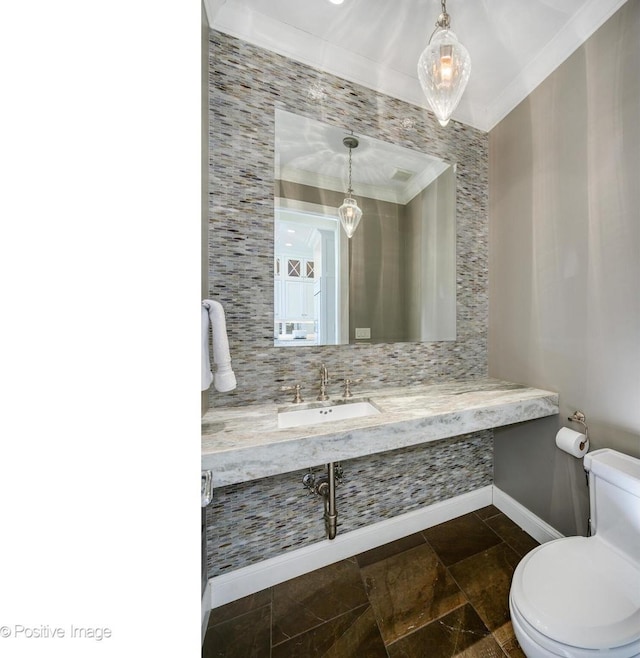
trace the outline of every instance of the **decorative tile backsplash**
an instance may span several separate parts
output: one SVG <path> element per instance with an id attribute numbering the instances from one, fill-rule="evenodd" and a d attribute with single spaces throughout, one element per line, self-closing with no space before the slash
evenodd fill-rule
<path id="1" fill-rule="evenodd" d="M 491 431 L 471 434 L 341 462 L 344 469 L 344 482 L 337 486 L 338 534 L 344 533 L 492 484 L 493 458 L 493 441 Z M 209 577 L 216 576 L 325 539 L 322 499 L 303 488 L 302 479 L 307 471 L 303 470 L 215 489 L 213 503 L 207 509 L 207 548 Z M 324 467 L 313 468 L 320 474 Z"/>
<path id="2" fill-rule="evenodd" d="M 444 129 L 430 112 L 291 60 L 216 31 L 210 31 L 209 122 L 210 177 L 209 200 L 209 297 L 220 301 L 225 309 L 232 362 L 239 386 L 229 395 L 210 390 L 210 407 L 289 399 L 279 388 L 284 384 L 300 383 L 306 395 L 317 390 L 319 365 L 324 362 L 333 376 L 328 393 L 338 394 L 338 375 L 364 379 L 362 387 L 394 386 L 487 376 L 488 272 L 488 135 L 452 120 Z M 444 342 L 273 348 L 274 156 L 274 109 L 278 108 L 455 162 L 457 193 L 457 341 Z M 346 481 L 338 488 L 339 532 L 343 533 L 492 483 L 493 443 L 491 431 L 344 462 Z M 302 471 L 217 489 L 207 515 L 208 572 L 211 577 L 324 539 L 321 500 L 302 489 Z"/>
<path id="3" fill-rule="evenodd" d="M 488 273 L 488 135 L 452 120 L 444 129 L 430 112 L 291 60 L 216 31 L 210 31 L 210 195 L 209 265 L 210 297 L 224 304 L 233 366 L 239 384 L 236 390 L 228 394 L 210 393 L 210 407 L 283 399 L 279 389 L 283 384 L 300 383 L 307 392 L 316 389 L 319 364 L 324 362 L 331 373 L 362 377 L 367 388 L 482 376 L 487 375 Z M 457 341 L 447 342 L 273 348 L 274 154 L 275 107 L 433 155 L 457 164 Z"/>

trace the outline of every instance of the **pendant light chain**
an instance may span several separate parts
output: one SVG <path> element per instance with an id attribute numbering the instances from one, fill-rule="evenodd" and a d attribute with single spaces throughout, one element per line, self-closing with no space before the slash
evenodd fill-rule
<path id="1" fill-rule="evenodd" d="M 357 138 L 353 134 L 351 130 L 351 135 L 347 136 L 343 139 L 343 145 L 349 149 L 348 164 L 348 188 L 347 195 L 342 204 L 338 210 L 338 215 L 342 225 L 348 238 L 351 238 L 355 231 L 362 216 L 362 210 L 358 207 L 357 202 L 352 196 L 353 191 L 352 186 L 352 149 L 357 147 L 359 143 Z"/>
<path id="2" fill-rule="evenodd" d="M 441 0 L 441 6 L 442 12 L 436 24 L 437 26 L 442 27 L 449 27 L 450 23 L 450 18 L 447 12 L 446 7 L 446 0 Z"/>

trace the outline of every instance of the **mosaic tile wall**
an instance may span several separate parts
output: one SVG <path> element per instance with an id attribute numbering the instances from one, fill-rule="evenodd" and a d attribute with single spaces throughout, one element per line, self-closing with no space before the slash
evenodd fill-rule
<path id="1" fill-rule="evenodd" d="M 443 129 L 428 111 L 346 81 L 213 30 L 210 34 L 209 122 L 210 174 L 209 281 L 211 298 L 221 301 L 225 308 L 232 363 L 239 384 L 234 392 L 222 395 L 210 390 L 210 407 L 282 399 L 281 384 L 300 383 L 305 391 L 316 390 L 318 366 L 324 361 L 330 372 L 364 378 L 367 388 L 487 375 L 488 274 L 488 134 L 453 121 Z M 278 108 L 437 156 L 457 165 L 457 341 L 449 342 L 273 348 L 273 305 L 274 109 Z"/>
<path id="2" fill-rule="evenodd" d="M 342 462 L 345 480 L 337 487 L 338 533 L 344 533 L 492 484 L 493 458 L 492 432 L 480 432 L 454 438 Z M 216 576 L 325 539 L 322 499 L 307 492 L 301 481 L 307 470 L 303 470 L 216 489 L 213 502 L 207 509 L 207 548 L 209 577 Z M 319 467 L 314 471 L 323 472 L 324 468 Z"/>
<path id="3" fill-rule="evenodd" d="M 224 304 L 233 367 L 239 387 L 229 395 L 210 391 L 209 406 L 236 405 L 283 399 L 282 384 L 300 383 L 305 394 L 316 390 L 319 364 L 326 363 L 330 373 L 364 379 L 363 387 L 393 386 L 487 375 L 488 278 L 488 135 L 454 121 L 443 129 L 428 111 L 344 80 L 212 30 L 209 55 L 209 296 Z M 448 342 L 273 348 L 274 150 L 274 108 L 279 108 L 457 163 L 457 341 Z M 492 433 L 482 433 L 345 462 L 346 480 L 337 493 L 341 533 L 492 483 Z M 208 572 L 211 577 L 324 539 L 321 500 L 302 490 L 302 471 L 218 489 L 207 513 Z M 338 393 L 338 382 L 332 381 L 328 392 Z"/>

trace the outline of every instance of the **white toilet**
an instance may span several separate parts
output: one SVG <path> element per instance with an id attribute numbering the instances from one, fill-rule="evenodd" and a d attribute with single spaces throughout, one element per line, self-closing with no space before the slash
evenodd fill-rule
<path id="1" fill-rule="evenodd" d="M 628 658 L 640 655 L 640 460 L 609 449 L 601 449 L 584 456 L 584 467 L 588 471 L 592 536 L 563 538 L 539 546 L 524 557 L 514 572 L 509 601 L 512 622 L 517 639 L 528 658 L 563 656 L 567 658 L 599 657 Z"/>

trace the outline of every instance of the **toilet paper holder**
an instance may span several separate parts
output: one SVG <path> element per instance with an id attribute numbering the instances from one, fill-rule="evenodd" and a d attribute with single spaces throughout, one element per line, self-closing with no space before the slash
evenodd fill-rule
<path id="1" fill-rule="evenodd" d="M 572 415 L 568 417 L 568 421 L 576 422 L 582 425 L 584 429 L 585 440 L 580 443 L 580 449 L 583 450 L 585 445 L 588 440 L 588 427 L 586 423 L 586 417 L 584 413 L 580 411 L 575 411 Z"/>

